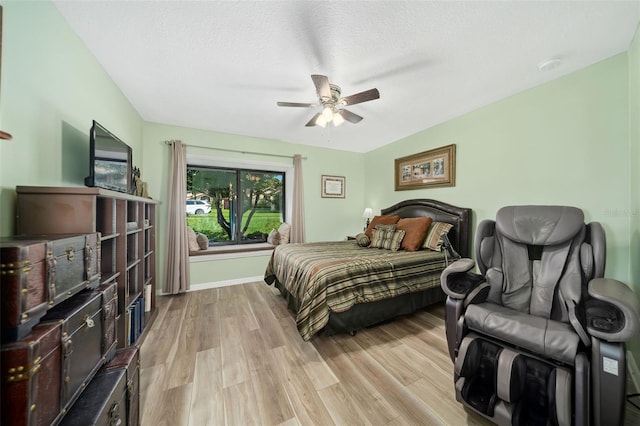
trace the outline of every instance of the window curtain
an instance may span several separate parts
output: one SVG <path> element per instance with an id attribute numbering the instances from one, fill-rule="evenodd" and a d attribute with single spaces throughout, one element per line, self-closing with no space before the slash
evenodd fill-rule
<path id="1" fill-rule="evenodd" d="M 167 237 L 166 246 L 165 277 L 163 289 L 165 293 L 174 294 L 186 292 L 190 287 L 188 240 L 186 220 L 186 208 L 185 204 L 186 196 L 186 146 L 181 141 L 173 140 L 169 142 L 170 150 L 168 212 L 168 216 L 166 233 Z"/>
<path id="2" fill-rule="evenodd" d="M 292 218 L 290 242 L 295 243 L 304 243 L 305 241 L 304 201 L 303 192 L 302 159 L 301 154 L 296 154 L 293 159 L 294 171 L 293 194 L 293 201 Z"/>

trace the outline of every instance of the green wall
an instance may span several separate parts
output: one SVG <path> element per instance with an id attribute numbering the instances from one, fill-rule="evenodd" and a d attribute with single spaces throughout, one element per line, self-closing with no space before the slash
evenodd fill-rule
<path id="1" fill-rule="evenodd" d="M 3 1 L 2 80 L 0 90 L 0 129 L 13 134 L 13 141 L 0 140 L 0 235 L 11 235 L 14 231 L 15 187 L 19 185 L 82 186 L 89 171 L 89 129 L 94 118 L 134 148 L 134 162 L 141 163 L 142 120 L 121 92 L 69 27 L 51 2 Z"/>
<path id="2" fill-rule="evenodd" d="M 627 55 L 622 54 L 585 69 L 513 96 L 370 152 L 365 157 L 366 203 L 378 209 L 407 198 L 432 198 L 473 209 L 474 224 L 486 218 L 494 218 L 499 207 L 512 204 L 566 204 L 583 208 L 588 221 L 602 221 L 608 236 L 607 273 L 611 276 L 629 282 L 629 222 L 628 218 L 630 181 L 628 115 L 628 88 Z M 393 192 L 393 159 L 452 143 L 457 144 L 456 187 Z"/>
<path id="3" fill-rule="evenodd" d="M 629 217 L 630 225 L 630 285 L 635 288 L 636 294 L 640 299 L 640 26 L 628 52 L 629 60 L 629 117 L 630 151 L 629 159 L 630 167 L 630 180 L 631 184 Z M 640 362 L 640 338 L 636 338 L 630 345 L 635 356 L 636 362 Z"/>
<path id="4" fill-rule="evenodd" d="M 292 144 L 284 142 L 152 123 L 145 123 L 144 128 L 144 162 L 141 168 L 143 179 L 148 181 L 151 196 L 160 200 L 167 200 L 169 149 L 164 140 L 179 139 L 188 145 L 187 154 L 192 155 L 257 162 L 292 164 L 292 160 L 267 156 L 232 153 L 202 147 L 229 149 L 291 156 L 298 154 L 308 158 L 302 162 L 305 212 L 305 229 L 307 241 L 340 240 L 359 231 L 365 222 L 361 217 L 364 203 L 364 154 Z M 263 256 L 190 263 L 191 284 L 216 282 L 263 275 L 271 252 L 266 252 Z M 321 178 L 322 174 L 345 176 L 346 199 L 330 199 L 321 197 Z M 161 207 L 159 217 L 160 253 L 164 253 L 166 220 L 166 212 Z"/>
<path id="5" fill-rule="evenodd" d="M 640 299 L 640 150 L 640 32 L 637 33 L 629 51 L 579 71 L 503 100 L 375 150 L 365 155 L 365 203 L 378 209 L 407 198 L 432 198 L 473 209 L 474 226 L 483 219 L 493 219 L 499 207 L 511 204 L 566 204 L 583 208 L 587 221 L 602 222 L 607 235 L 607 255 L 606 276 L 624 281 L 633 288 Z M 452 143 L 457 145 L 457 174 L 455 187 L 394 192 L 393 159 Z M 640 339 L 636 338 L 628 345 L 636 360 L 640 360 Z"/>
<path id="6" fill-rule="evenodd" d="M 474 222 L 493 217 L 500 206 L 519 203 L 571 204 L 583 208 L 589 220 L 602 221 L 608 236 L 607 275 L 627 282 L 640 294 L 640 75 L 640 36 L 637 32 L 628 52 L 403 139 L 364 155 L 267 140 L 144 122 L 50 2 L 2 1 L 4 14 L 0 96 L 0 129 L 13 134 L 13 141 L 0 141 L 0 236 L 14 233 L 15 186 L 22 185 L 50 185 L 81 186 L 88 171 L 88 132 L 94 118 L 134 148 L 134 163 L 140 167 L 154 199 L 165 201 L 169 151 L 163 141 L 176 138 L 189 144 L 292 155 L 299 153 L 309 158 L 303 162 L 307 237 L 309 241 L 341 239 L 362 229 L 361 210 L 367 205 L 377 210 L 407 198 L 433 198 L 474 209 Z M 457 187 L 397 192 L 393 191 L 393 159 L 451 143 L 457 144 Z M 191 264 L 193 283 L 224 281 L 262 274 L 268 255 L 242 259 L 213 260 Z M 346 199 L 321 199 L 319 177 L 323 174 L 346 176 Z M 159 265 L 163 263 L 165 208 L 160 203 L 158 231 L 160 240 Z M 191 148 L 199 155 L 230 156 L 219 151 Z M 278 161 L 271 158 L 246 157 L 254 161 Z M 640 346 L 636 340 L 632 346 L 636 355 Z"/>
<path id="7" fill-rule="evenodd" d="M 364 193 L 363 155 L 341 151 L 295 145 L 281 142 L 144 122 L 103 69 L 66 23 L 53 4 L 48 2 L 3 1 L 3 42 L 0 96 L 0 129 L 13 134 L 13 141 L 0 141 L 0 235 L 14 234 L 15 187 L 19 185 L 82 186 L 88 173 L 89 131 L 93 119 L 98 121 L 132 147 L 134 163 L 142 169 L 142 178 L 148 182 L 151 196 L 161 201 L 166 200 L 166 182 L 168 166 L 168 149 L 163 140 L 180 139 L 189 144 L 222 147 L 288 155 L 299 153 L 309 158 L 303 162 L 305 191 L 306 229 L 308 241 L 341 239 L 361 228 Z M 195 263 L 192 269 L 194 283 L 229 280 L 263 274 L 268 256 Z M 324 199 L 320 197 L 320 178 L 322 174 L 346 176 L 346 199 Z M 160 265 L 164 255 L 164 230 L 166 226 L 166 215 L 161 203 L 158 212 L 160 249 L 158 253 Z M 189 151 L 200 155 L 227 156 L 231 154 L 211 150 L 191 149 Z M 244 156 L 252 161 L 280 161 L 270 157 Z"/>

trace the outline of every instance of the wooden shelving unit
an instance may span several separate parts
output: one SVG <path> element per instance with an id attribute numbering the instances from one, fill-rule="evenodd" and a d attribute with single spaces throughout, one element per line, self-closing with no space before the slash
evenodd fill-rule
<path id="1" fill-rule="evenodd" d="M 156 309 L 156 213 L 157 201 L 99 188 L 73 187 L 53 187 L 17 186 L 17 234 L 72 234 L 101 232 L 101 279 L 103 283 L 116 281 L 118 289 L 118 347 L 125 347 L 140 341 L 146 327 L 154 320 Z"/>

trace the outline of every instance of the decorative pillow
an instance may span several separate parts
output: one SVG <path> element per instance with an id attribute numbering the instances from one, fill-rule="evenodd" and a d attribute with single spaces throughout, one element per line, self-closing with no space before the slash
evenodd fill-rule
<path id="1" fill-rule="evenodd" d="M 289 243 L 290 239 L 290 234 L 291 226 L 285 222 L 283 222 L 280 226 L 278 230 L 278 232 L 280 235 L 280 244 L 285 244 Z"/>
<path id="2" fill-rule="evenodd" d="M 422 248 L 428 248 L 435 251 L 442 251 L 442 246 L 443 240 L 442 235 L 447 234 L 454 225 L 442 222 L 433 222 L 429 229 Z"/>
<path id="3" fill-rule="evenodd" d="M 269 234 L 267 238 L 267 243 L 268 243 L 275 246 L 275 245 L 279 245 L 281 242 L 281 236 L 279 232 L 275 230 L 272 230 Z"/>
<path id="4" fill-rule="evenodd" d="M 367 247 L 370 245 L 371 241 L 369 237 L 364 233 L 360 233 L 355 236 L 356 241 L 360 247 Z"/>
<path id="5" fill-rule="evenodd" d="M 384 225 L 395 224 L 399 221 L 400 217 L 396 215 L 383 215 L 381 216 L 375 216 L 371 221 L 369 225 L 365 231 L 365 234 L 370 238 L 372 238 L 372 232 L 376 227 L 377 225 L 382 224 Z"/>
<path id="6" fill-rule="evenodd" d="M 421 249 L 430 226 L 432 222 L 432 218 L 428 217 L 417 217 L 413 218 L 403 218 L 398 221 L 396 229 L 405 231 L 405 235 L 402 241 L 401 246 L 402 249 L 408 251 L 416 251 Z"/>
<path id="7" fill-rule="evenodd" d="M 205 234 L 201 233 L 197 233 L 197 237 L 196 240 L 200 250 L 204 250 L 208 249 L 209 242 L 208 238 Z"/>
<path id="8" fill-rule="evenodd" d="M 394 231 L 397 229 L 397 225 L 395 224 L 377 224 L 375 228 L 376 230 L 389 231 Z"/>
<path id="9" fill-rule="evenodd" d="M 385 229 L 381 229 L 377 227 L 377 228 L 373 230 L 373 237 L 371 240 L 371 247 L 391 250 L 396 251 L 400 248 L 401 242 L 405 235 L 405 231 L 401 230 Z"/>
<path id="10" fill-rule="evenodd" d="M 200 246 L 198 245 L 196 232 L 190 227 L 187 227 L 188 247 L 189 251 L 198 251 L 200 250 Z"/>

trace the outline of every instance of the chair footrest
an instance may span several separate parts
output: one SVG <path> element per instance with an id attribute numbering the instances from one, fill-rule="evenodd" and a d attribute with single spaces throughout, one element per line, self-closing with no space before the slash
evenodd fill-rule
<path id="1" fill-rule="evenodd" d="M 511 348 L 506 348 L 497 343 L 484 339 L 475 333 L 471 333 L 463 339 L 455 366 L 456 380 L 456 397 L 466 405 L 495 422 L 514 424 L 571 424 L 572 403 L 571 396 L 573 381 L 572 374 L 568 369 L 530 357 Z"/>

